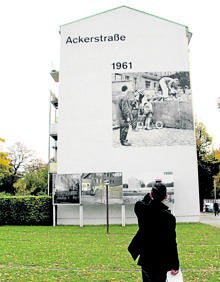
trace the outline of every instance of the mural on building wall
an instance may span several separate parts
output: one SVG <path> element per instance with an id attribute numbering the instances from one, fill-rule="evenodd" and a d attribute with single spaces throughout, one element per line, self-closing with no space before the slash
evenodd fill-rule
<path id="1" fill-rule="evenodd" d="M 105 204 L 106 202 L 106 191 L 107 187 L 106 187 L 108 184 L 108 198 L 109 204 L 121 204 L 122 202 L 122 173 L 120 172 L 109 172 L 101 173 L 103 172 L 99 173 L 83 173 L 81 176 L 81 186 L 82 184 L 81 192 L 82 196 L 81 197 L 81 203 L 86 205 L 93 204 L 98 204 L 96 205 Z"/>
<path id="2" fill-rule="evenodd" d="M 55 180 L 53 190 L 53 203 L 56 204 L 79 204 L 80 202 L 80 174 L 58 174 L 55 176 Z"/>
<path id="3" fill-rule="evenodd" d="M 155 182 L 161 182 L 166 185 L 167 189 L 167 194 L 168 196 L 164 203 L 168 206 L 169 206 L 170 210 L 173 211 L 174 199 L 174 177 L 173 172 L 167 171 L 166 172 L 148 171 L 144 170 L 139 172 L 132 172 L 132 169 L 129 173 L 128 171 L 123 173 L 123 200 L 125 204 L 135 204 L 138 200 L 142 200 L 146 194 L 150 193 L 153 186 Z"/>
<path id="4" fill-rule="evenodd" d="M 170 146 L 179 145 L 194 145 L 194 131 L 191 93 L 189 72 L 143 72 L 141 73 L 116 73 L 112 74 L 112 118 L 113 140 L 113 147 L 134 146 L 134 147 L 149 146 L 161 146 L 166 145 Z"/>

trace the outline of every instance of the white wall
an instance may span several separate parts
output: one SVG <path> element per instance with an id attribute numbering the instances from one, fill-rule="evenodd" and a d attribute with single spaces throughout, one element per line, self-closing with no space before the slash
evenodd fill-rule
<path id="1" fill-rule="evenodd" d="M 195 142 L 190 145 L 160 146 L 148 146 L 136 148 L 128 147 L 113 148 L 112 143 L 112 72 L 155 72 L 178 71 L 189 71 L 188 58 L 188 45 L 185 26 L 167 21 L 126 7 L 122 7 L 86 19 L 61 26 L 61 54 L 60 75 L 58 141 L 58 173 L 106 172 L 110 171 L 147 170 L 173 171 L 175 178 L 175 214 L 180 221 L 198 221 L 199 211 L 197 166 Z M 103 35 L 109 36 L 114 34 L 125 35 L 125 41 L 80 43 L 76 44 L 66 43 L 69 36 L 73 38 L 84 37 L 93 37 Z M 111 65 L 115 62 L 132 62 L 132 69 L 114 71 Z"/>

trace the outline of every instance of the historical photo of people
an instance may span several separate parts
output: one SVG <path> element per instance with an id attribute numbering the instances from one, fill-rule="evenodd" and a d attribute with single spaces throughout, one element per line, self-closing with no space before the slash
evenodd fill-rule
<path id="1" fill-rule="evenodd" d="M 135 204 L 138 200 L 142 200 L 144 197 L 150 193 L 153 185 L 157 182 L 161 182 L 166 185 L 167 191 L 167 198 L 164 202 L 169 208 L 172 212 L 174 205 L 174 177 L 173 172 L 169 171 L 159 172 L 161 171 L 148 171 L 144 170 L 137 173 L 132 171 L 123 172 L 123 201 L 125 205 Z"/>
<path id="2" fill-rule="evenodd" d="M 80 174 L 57 174 L 55 178 L 55 182 L 53 192 L 53 200 L 54 204 L 80 204 Z"/>
<path id="3" fill-rule="evenodd" d="M 91 205 L 89 204 L 95 205 L 106 204 L 106 197 L 107 187 L 108 189 L 108 195 L 107 193 L 109 204 L 121 204 L 122 202 L 122 173 L 120 172 L 104 172 L 106 173 L 100 172 L 102 173 L 82 173 L 81 178 L 81 184 L 82 186 L 81 191 L 82 195 L 81 198 L 81 202 L 82 204 Z"/>
<path id="4" fill-rule="evenodd" d="M 112 74 L 112 119 L 113 147 L 128 147 L 158 146 L 191 145 L 195 144 L 193 128 L 193 118 L 191 93 L 189 72 L 142 72 L 140 73 L 116 73 Z"/>

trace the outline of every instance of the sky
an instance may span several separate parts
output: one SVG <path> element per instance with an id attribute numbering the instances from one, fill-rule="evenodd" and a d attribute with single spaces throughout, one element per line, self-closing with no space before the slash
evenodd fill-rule
<path id="1" fill-rule="evenodd" d="M 220 112 L 217 108 L 217 97 L 220 97 L 219 80 L 220 50 L 219 30 L 220 22 L 218 0 L 201 1 L 183 0 L 91 0 L 45 0 L 31 0 L 8 0 L 2 2 L 0 13 L 0 29 L 1 33 L 0 60 L 0 137 L 5 139 L 5 146 L 10 147 L 16 142 L 20 142 L 30 149 L 34 150 L 39 158 L 47 163 L 48 157 L 49 107 L 49 94 L 53 84 L 53 81 L 49 73 L 54 68 L 59 70 L 59 60 L 60 40 L 59 29 L 61 25 L 111 9 L 124 5 L 172 21 L 188 26 L 193 35 L 189 47 L 189 68 L 190 72 L 194 114 L 197 120 L 204 123 L 208 132 L 213 138 L 213 148 L 220 148 L 220 132 L 219 128 Z"/>

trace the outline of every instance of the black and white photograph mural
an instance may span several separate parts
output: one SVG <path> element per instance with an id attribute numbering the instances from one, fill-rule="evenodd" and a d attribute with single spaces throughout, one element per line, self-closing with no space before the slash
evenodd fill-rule
<path id="1" fill-rule="evenodd" d="M 132 147 L 155 146 L 161 146 L 166 145 L 170 146 L 181 145 L 194 145 L 193 118 L 191 93 L 189 72 L 143 72 L 141 73 L 116 73 L 112 74 L 112 118 L 113 140 L 113 147 L 134 146 Z"/>
<path id="2" fill-rule="evenodd" d="M 139 172 L 134 172 L 133 173 L 131 169 L 130 172 L 123 172 L 123 200 L 124 204 L 128 205 L 130 204 L 134 204 L 138 201 L 143 199 L 147 194 L 151 192 L 152 186 L 157 182 L 161 182 L 166 185 L 167 191 L 167 199 L 163 203 L 168 206 L 171 211 L 173 211 L 174 203 L 174 177 L 173 172 L 168 171 L 164 172 L 154 171 L 148 171 L 144 170 Z"/>
<path id="3" fill-rule="evenodd" d="M 106 204 L 106 192 L 108 187 L 108 198 L 109 204 L 121 204 L 122 202 L 122 173 L 120 172 L 107 172 L 105 173 L 82 173 L 81 178 L 81 195 L 82 193 L 81 199 L 81 203 L 87 205 L 95 205 Z"/>
<path id="4" fill-rule="evenodd" d="M 57 174 L 55 178 L 53 193 L 53 203 L 56 204 L 80 204 L 80 174 Z"/>

